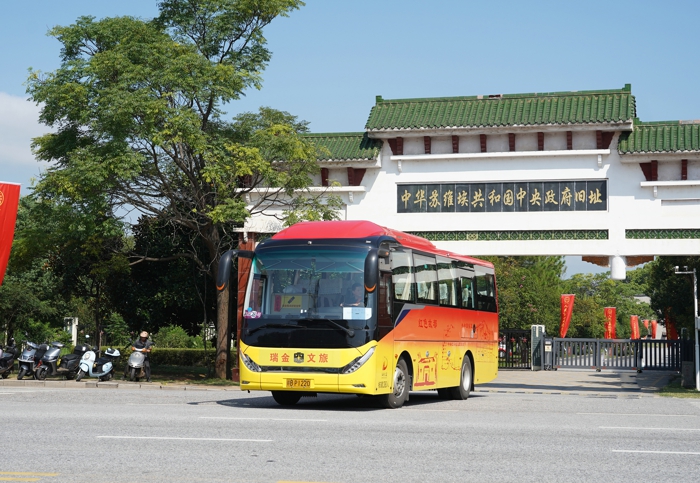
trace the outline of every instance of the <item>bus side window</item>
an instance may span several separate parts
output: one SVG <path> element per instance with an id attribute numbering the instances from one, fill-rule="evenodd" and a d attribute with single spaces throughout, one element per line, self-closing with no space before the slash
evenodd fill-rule
<path id="1" fill-rule="evenodd" d="M 462 293 L 462 308 L 474 309 L 474 296 L 472 279 L 467 277 L 461 277 L 460 282 Z"/>
<path id="2" fill-rule="evenodd" d="M 438 274 L 439 294 L 439 301 L 440 305 L 450 306 L 454 307 L 458 305 L 457 300 L 457 295 L 456 270 L 454 265 L 451 260 L 438 256 L 437 259 Z"/>
<path id="3" fill-rule="evenodd" d="M 478 300 L 477 305 L 478 310 L 493 312 L 496 312 L 495 281 L 493 273 L 489 273 L 483 268 L 477 266 L 475 267 L 476 275 L 476 287 Z"/>
<path id="4" fill-rule="evenodd" d="M 436 262 L 434 257 L 413 253 L 417 293 L 417 303 L 438 303 L 437 276 L 437 271 Z"/>
<path id="5" fill-rule="evenodd" d="M 413 287 L 413 275 L 411 255 L 411 251 L 393 251 L 391 255 L 392 282 L 395 300 L 399 301 L 410 302 L 414 302 Z"/>

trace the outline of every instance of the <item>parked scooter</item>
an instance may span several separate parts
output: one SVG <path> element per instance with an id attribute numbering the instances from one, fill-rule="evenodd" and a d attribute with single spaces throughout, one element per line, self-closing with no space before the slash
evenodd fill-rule
<path id="1" fill-rule="evenodd" d="M 16 347 L 14 338 L 10 338 L 9 344 L 5 346 L 4 351 L 0 346 L 0 377 L 5 380 L 12 372 L 14 368 L 14 363 L 17 356 L 18 351 Z"/>
<path id="2" fill-rule="evenodd" d="M 57 342 L 52 342 L 49 344 L 43 344 L 49 346 L 42 356 L 38 361 L 34 370 L 34 378 L 38 380 L 45 380 L 47 376 L 53 376 L 58 375 L 57 367 L 60 351 L 64 346 L 64 344 Z M 35 355 L 35 361 L 37 358 Z"/>
<path id="3" fill-rule="evenodd" d="M 63 356 L 57 369 L 57 373 L 60 375 L 65 375 L 66 379 L 74 379 L 79 371 L 79 364 L 82 357 L 90 348 L 89 345 L 76 345 L 72 353 Z"/>
<path id="4" fill-rule="evenodd" d="M 128 360 L 128 373 L 129 381 L 138 381 L 145 376 L 145 371 L 144 369 L 146 356 L 143 352 L 147 349 L 140 349 L 134 348 Z"/>
<path id="5" fill-rule="evenodd" d="M 29 341 L 25 341 L 23 350 L 18 360 L 19 364 L 19 370 L 17 378 L 19 380 L 23 379 L 24 376 L 33 376 L 36 367 L 36 363 L 42 358 L 44 354 L 50 347 L 46 344 L 38 345 Z"/>
<path id="6" fill-rule="evenodd" d="M 114 366 L 117 359 L 120 355 L 119 350 L 110 348 L 106 350 L 104 356 L 97 358 L 94 349 L 92 348 L 84 353 L 79 364 L 79 369 L 75 379 L 78 382 L 86 375 L 90 377 L 96 377 L 101 381 L 108 381 L 112 379 L 114 374 Z"/>

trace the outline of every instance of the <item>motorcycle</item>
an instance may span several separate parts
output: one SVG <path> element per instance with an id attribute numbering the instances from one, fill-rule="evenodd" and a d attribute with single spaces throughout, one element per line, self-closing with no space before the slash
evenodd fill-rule
<path id="1" fill-rule="evenodd" d="M 17 350 L 14 339 L 11 338 L 8 345 L 6 345 L 4 351 L 0 346 L 0 377 L 5 380 L 12 372 L 14 368 L 14 363 L 17 356 Z"/>
<path id="2" fill-rule="evenodd" d="M 57 373 L 65 375 L 66 379 L 74 379 L 76 376 L 79 369 L 79 364 L 82 357 L 90 348 L 88 345 L 76 345 L 72 353 L 63 356 L 57 369 Z"/>
<path id="3" fill-rule="evenodd" d="M 18 380 L 22 380 L 26 375 L 33 376 L 36 366 L 37 361 L 41 359 L 49 348 L 47 344 L 38 345 L 30 341 L 24 340 L 24 348 L 18 360 L 19 364 L 19 370 L 17 378 Z"/>
<path id="4" fill-rule="evenodd" d="M 128 360 L 128 371 L 129 381 L 139 381 L 139 379 L 145 377 L 145 371 L 144 369 L 146 356 L 144 353 L 145 349 L 134 349 L 130 356 Z"/>
<path id="5" fill-rule="evenodd" d="M 49 344 L 43 344 L 48 346 L 43 355 L 36 364 L 34 371 L 34 378 L 37 380 L 45 380 L 47 376 L 53 376 L 58 375 L 57 365 L 60 354 L 60 350 L 64 347 L 64 344 L 57 342 L 52 342 Z M 37 358 L 35 355 L 35 361 Z"/>
<path id="6" fill-rule="evenodd" d="M 114 374 L 114 365 L 120 354 L 119 350 L 110 348 L 107 349 L 104 356 L 96 358 L 95 350 L 92 348 L 83 354 L 79 364 L 79 369 L 75 379 L 78 383 L 86 374 L 90 377 L 97 377 L 99 381 L 108 381 L 112 379 Z"/>

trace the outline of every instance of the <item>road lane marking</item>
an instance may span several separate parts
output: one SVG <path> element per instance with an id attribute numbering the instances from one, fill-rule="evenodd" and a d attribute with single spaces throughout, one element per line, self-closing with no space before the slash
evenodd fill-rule
<path id="1" fill-rule="evenodd" d="M 0 481 L 14 481 L 33 482 L 40 481 L 40 478 L 36 477 L 51 477 L 58 476 L 60 473 L 47 473 L 25 472 L 0 472 Z"/>
<path id="2" fill-rule="evenodd" d="M 182 403 L 128 403 L 125 405 L 132 406 L 180 406 L 189 404 L 185 402 L 184 402 Z"/>
<path id="3" fill-rule="evenodd" d="M 700 452 L 683 452 L 665 451 L 629 450 L 612 450 L 612 452 L 617 453 L 630 453 L 653 454 L 662 454 L 666 455 L 670 454 L 679 455 L 700 455 Z"/>
<path id="4" fill-rule="evenodd" d="M 107 439 L 126 439 L 149 440 L 171 440 L 194 441 L 218 441 L 241 442 L 271 442 L 274 440 L 262 439 L 237 439 L 215 438 L 198 438 L 176 437 L 167 437 L 145 436 L 113 436 L 103 435 L 96 438 Z"/>
<path id="5" fill-rule="evenodd" d="M 608 429 L 631 430 L 650 430 L 671 431 L 700 431 L 700 428 L 669 428 L 647 427 L 610 427 L 600 426 L 599 429 Z"/>
<path id="6" fill-rule="evenodd" d="M 643 416 L 644 418 L 651 417 L 695 417 L 698 415 L 692 414 L 645 414 L 641 415 L 637 413 L 606 413 L 602 412 L 598 413 L 594 412 L 578 412 L 577 415 L 599 415 L 622 416 L 633 416 L 638 417 Z"/>
<path id="7" fill-rule="evenodd" d="M 294 419 L 270 418 L 260 418 L 226 417 L 200 417 L 200 419 L 212 419 L 235 420 L 243 420 L 266 421 L 288 421 L 311 422 L 326 422 L 329 420 L 321 419 L 306 419 L 298 418 Z"/>

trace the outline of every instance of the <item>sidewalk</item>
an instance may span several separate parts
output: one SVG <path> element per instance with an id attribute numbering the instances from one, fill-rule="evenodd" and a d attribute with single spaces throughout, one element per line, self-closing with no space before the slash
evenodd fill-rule
<path id="1" fill-rule="evenodd" d="M 475 386 L 475 392 L 482 392 L 545 394 L 560 394 L 598 396 L 624 396 L 631 397 L 652 396 L 658 391 L 667 385 L 676 373 L 661 371 L 647 371 L 640 373 L 633 371 L 618 371 L 564 370 L 560 369 L 556 371 L 500 370 L 496 379 L 492 382 Z"/>
<path id="2" fill-rule="evenodd" d="M 222 386 L 198 384 L 174 384 L 176 383 L 163 384 L 155 382 L 154 383 L 126 382 L 121 381 L 99 382 L 95 379 L 77 382 L 72 380 L 67 380 L 49 379 L 42 381 L 30 379 L 17 380 L 8 378 L 9 379 L 0 379 L 0 387 L 51 388 L 60 388 L 81 389 L 90 388 L 113 389 L 134 389 L 157 390 L 176 390 L 199 391 L 240 391 L 239 386 Z"/>

